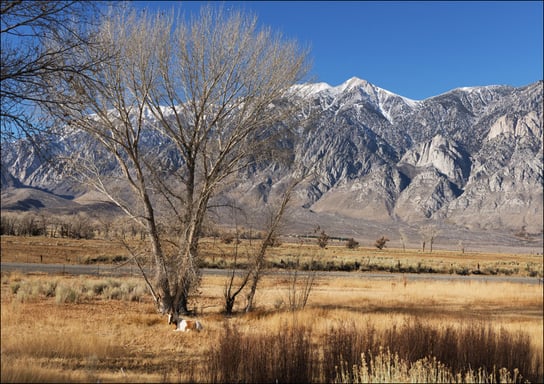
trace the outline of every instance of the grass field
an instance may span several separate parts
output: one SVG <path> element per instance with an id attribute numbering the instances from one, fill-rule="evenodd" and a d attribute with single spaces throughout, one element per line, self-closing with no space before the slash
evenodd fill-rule
<path id="1" fill-rule="evenodd" d="M 290 299 L 294 293 L 301 294 L 301 286 L 292 287 L 292 273 L 265 276 L 256 295 L 257 310 L 248 314 L 239 313 L 245 302 L 241 296 L 231 317 L 223 316 L 225 276 L 204 276 L 199 294 L 190 304 L 205 328 L 201 333 L 177 333 L 156 312 L 142 281 L 134 278 L 2 274 L 1 324 L 2 382 L 233 382 L 307 382 L 411 382 L 518 382 L 520 377 L 536 382 L 543 381 L 544 316 L 542 274 L 542 256 L 484 253 L 469 253 L 435 250 L 431 253 L 413 250 L 357 248 L 349 249 L 339 242 L 322 249 L 313 243 L 284 243 L 280 246 L 271 248 L 267 263 L 270 268 L 288 268 L 297 264 L 301 268 L 319 267 L 323 270 L 353 270 L 351 274 L 340 277 L 324 272 L 319 273 L 305 309 L 291 312 Z M 121 243 L 99 239 L 85 240 L 1 236 L 1 261 L 56 263 L 119 263 L 127 259 L 128 253 Z M 472 273 L 523 276 L 533 283 L 485 282 L 450 280 L 410 280 L 401 276 L 371 280 L 365 277 L 364 271 L 377 271 L 456 274 Z M 234 245 L 206 238 L 201 247 L 204 266 L 229 267 L 233 264 Z M 245 239 L 238 247 L 238 264 L 258 245 Z M 136 239 L 131 245 L 141 245 Z"/>
<path id="2" fill-rule="evenodd" d="M 288 311 L 289 277 L 265 276 L 256 298 L 256 312 L 225 317 L 221 312 L 225 277 L 207 276 L 203 278 L 200 294 L 192 304 L 205 328 L 201 333 L 176 333 L 156 312 L 140 280 L 133 278 L 99 278 L 11 274 L 2 274 L 1 324 L 2 382 L 156 382 L 269 381 L 290 382 L 301 380 L 348 382 L 383 381 L 440 381 L 436 372 L 445 381 L 489 382 L 489 374 L 502 368 L 501 364 L 514 364 L 496 376 L 513 382 L 517 367 L 523 377 L 538 381 L 543 379 L 543 305 L 542 284 L 486 283 L 444 281 L 366 280 L 359 274 L 342 278 L 319 275 L 305 310 Z M 461 360 L 487 356 L 500 366 L 492 367 L 489 362 L 483 371 L 473 364 L 470 372 Z M 275 365 L 284 361 L 273 352 L 279 351 L 297 364 L 293 366 Z M 443 365 L 432 357 L 439 354 Z"/>

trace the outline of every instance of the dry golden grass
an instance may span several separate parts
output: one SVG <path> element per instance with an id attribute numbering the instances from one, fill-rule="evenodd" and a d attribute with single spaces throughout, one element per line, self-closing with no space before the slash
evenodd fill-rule
<path id="1" fill-rule="evenodd" d="M 267 259 L 272 266 L 279 266 L 283 263 L 294 263 L 298 261 L 301 265 L 314 263 L 324 268 L 357 270 L 425 272 L 429 271 L 448 274 L 464 274 L 476 271 L 489 275 L 493 274 L 523 276 L 544 277 L 544 260 L 542 255 L 493 253 L 480 252 L 476 253 L 439 250 L 435 250 L 431 253 L 412 250 L 364 248 L 348 249 L 343 243 L 337 242 L 323 250 L 314 243 L 285 243 L 280 246 L 269 248 Z M 118 241 L 99 239 L 87 240 L 63 239 L 43 237 L 28 237 L 0 236 L 1 248 L 0 260 L 4 262 L 55 263 L 84 263 L 90 260 L 96 260 L 100 263 L 109 263 L 116 257 L 127 257 L 128 253 L 124 246 Z M 218 239 L 205 238 L 200 242 L 202 259 L 205 266 L 230 266 L 234 262 L 235 244 L 224 244 Z M 259 240 L 243 240 L 237 247 L 238 263 L 245 263 L 248 254 L 254 253 L 259 244 Z M 129 240 L 130 245 L 145 249 L 145 243 L 139 240 Z"/>
<path id="2" fill-rule="evenodd" d="M 111 257 L 127 255 L 127 251 L 121 243 L 107 240 L 96 239 L 92 240 L 79 240 L 63 238 L 35 237 L 9 236 L 1 236 L 1 262 L 54 263 L 84 263 L 86 259 L 102 256 Z"/>
<path id="3" fill-rule="evenodd" d="M 205 329 L 200 333 L 176 333 L 156 312 L 149 298 L 142 294 L 137 301 L 105 299 L 103 295 L 90 295 L 88 289 L 102 283 L 97 279 L 74 277 L 12 274 L 2 276 L 1 325 L 2 382 L 73 382 L 104 381 L 110 382 L 209 381 L 207 356 L 218 344 L 226 325 L 233 325 L 242 332 L 273 334 L 281 331 L 288 324 L 301 324 L 312 329 L 312 336 L 318 342 L 330 329 L 346 323 L 371 325 L 380 331 L 413 319 L 437 326 L 462 326 L 476 321 L 489 323 L 494 329 L 504 328 L 513 332 L 522 331 L 530 335 L 535 360 L 542 361 L 543 337 L 543 309 L 542 286 L 537 284 L 486 283 L 443 281 L 366 280 L 358 274 L 342 278 L 321 276 L 317 280 L 306 309 L 296 312 L 286 310 L 289 278 L 265 276 L 257 294 L 257 310 L 249 314 L 236 314 L 228 319 L 221 315 L 225 277 L 207 276 L 203 278 L 200 297 L 194 303 Z M 61 302 L 38 292 L 31 300 L 23 300 L 13 291 L 14 284 L 43 287 L 53 279 L 58 287 L 73 287 L 79 298 L 74 302 Z M 119 286 L 137 284 L 137 280 L 128 278 L 105 282 Z"/>

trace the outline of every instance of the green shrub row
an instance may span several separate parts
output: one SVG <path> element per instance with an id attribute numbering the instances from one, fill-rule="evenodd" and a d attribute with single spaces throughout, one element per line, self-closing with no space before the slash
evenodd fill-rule
<path id="1" fill-rule="evenodd" d="M 278 261 L 270 261 L 266 263 L 266 268 L 277 269 L 294 270 L 294 269 L 306 271 L 310 270 L 317 271 L 339 271 L 352 272 L 356 271 L 367 272 L 411 273 L 428 273 L 455 274 L 464 276 L 469 275 L 506 275 L 508 276 L 519 273 L 519 267 L 494 267 L 488 266 L 481 269 L 472 269 L 465 266 L 437 268 L 426 265 L 420 262 L 416 264 L 403 265 L 399 262 L 392 264 L 388 262 L 380 263 L 374 263 L 354 261 L 323 261 L 314 259 L 310 261 L 305 261 L 301 262 L 290 259 L 282 260 Z M 222 259 L 218 259 L 212 262 L 210 261 L 202 261 L 199 265 L 203 268 L 228 269 L 235 267 L 233 263 Z M 528 267 L 526 269 L 530 277 L 542 277 L 542 273 Z M 236 269 L 244 269 L 248 268 L 249 264 L 237 262 Z"/>

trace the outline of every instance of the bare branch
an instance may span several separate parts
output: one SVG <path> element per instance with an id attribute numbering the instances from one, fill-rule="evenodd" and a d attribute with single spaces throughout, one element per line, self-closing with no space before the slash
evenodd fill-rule
<path id="1" fill-rule="evenodd" d="M 42 1 L 27 0 L 23 1 L 13 1 L 1 0 L 2 13 L 0 32 L 1 40 L 0 103 L 1 133 L 3 141 L 24 135 L 28 136 L 46 130 L 54 125 L 55 121 L 51 121 L 48 112 L 50 106 L 56 104 L 58 100 L 51 98 L 47 91 L 53 78 L 60 76 L 86 76 L 91 68 L 107 59 L 103 51 L 97 50 L 94 38 L 95 26 L 94 20 L 99 20 L 102 7 L 101 2 L 48 0 Z"/>

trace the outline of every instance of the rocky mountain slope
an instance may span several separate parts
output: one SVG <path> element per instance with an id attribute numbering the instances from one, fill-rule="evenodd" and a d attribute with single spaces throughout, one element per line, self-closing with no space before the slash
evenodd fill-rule
<path id="1" fill-rule="evenodd" d="M 299 136 L 291 146 L 295 161 L 290 165 L 273 164 L 241 174 L 228 193 L 242 203 L 251 206 L 265 206 L 281 189 L 282 181 L 299 166 L 313 167 L 316 174 L 298 190 L 291 221 L 326 223 L 339 234 L 348 227 L 396 228 L 401 227 L 415 228 L 430 222 L 469 232 L 488 231 L 511 234 L 517 230 L 542 236 L 543 218 L 543 81 L 523 87 L 495 86 L 461 88 L 420 101 L 411 100 L 384 90 L 361 79 L 353 78 L 335 88 L 323 83 L 297 86 L 293 94 L 304 95 L 304 106 L 300 112 L 300 125 L 296 131 Z M 14 197 L 14 190 L 35 187 L 68 198 L 71 203 L 86 201 L 87 190 L 65 178 L 62 173 L 40 160 L 37 152 L 28 143 L 18 142 L 2 149 L 2 209 L 21 209 L 20 202 Z M 49 144 L 47 152 L 63 153 L 67 147 L 63 140 Z"/>

